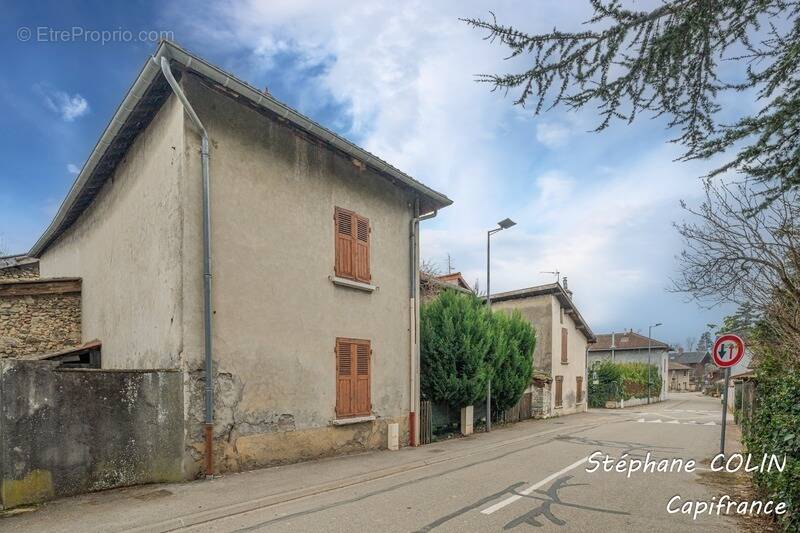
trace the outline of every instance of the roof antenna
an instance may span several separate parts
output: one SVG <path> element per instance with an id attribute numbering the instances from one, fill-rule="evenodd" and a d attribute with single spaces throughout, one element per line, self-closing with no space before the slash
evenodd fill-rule
<path id="1" fill-rule="evenodd" d="M 560 280 L 560 273 L 558 269 L 557 268 L 553 271 L 540 271 L 540 273 L 556 275 L 555 276 L 557 284 Z"/>

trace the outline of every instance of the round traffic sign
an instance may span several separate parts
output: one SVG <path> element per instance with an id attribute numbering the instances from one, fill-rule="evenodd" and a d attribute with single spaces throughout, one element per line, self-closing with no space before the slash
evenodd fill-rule
<path id="1" fill-rule="evenodd" d="M 731 367 L 737 364 L 743 358 L 745 349 L 743 340 L 739 336 L 732 334 L 724 334 L 716 339 L 712 350 L 712 354 L 714 362 L 718 367 L 723 368 Z"/>

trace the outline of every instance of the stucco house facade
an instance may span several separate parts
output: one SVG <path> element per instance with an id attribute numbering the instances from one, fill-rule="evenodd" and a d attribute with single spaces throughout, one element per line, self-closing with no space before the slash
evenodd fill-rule
<path id="1" fill-rule="evenodd" d="M 669 391 L 684 392 L 693 390 L 690 377 L 693 371 L 691 367 L 674 361 L 668 361 L 669 387 Z"/>
<path id="2" fill-rule="evenodd" d="M 82 280 L 82 337 L 102 341 L 102 367 L 123 369 L 178 368 L 184 373 L 186 478 L 196 477 L 210 461 L 213 472 L 237 470 L 371 448 L 386 448 L 390 425 L 398 424 L 400 445 L 412 443 L 418 430 L 418 300 L 418 223 L 452 201 L 258 90 L 165 40 L 146 64 L 91 155 L 53 221 L 28 255 L 38 258 L 42 277 L 76 277 Z M 210 192 L 203 194 L 203 138 L 192 116 L 192 109 L 208 133 Z M 165 68 L 174 75 L 186 102 L 170 86 Z M 204 310 L 204 282 L 210 281 L 208 313 Z M 213 382 L 207 387 L 209 345 Z M 208 197 L 210 222 L 206 227 L 203 209 Z M 207 248 L 210 276 L 205 276 L 204 263 Z M 210 424 L 208 404 L 213 394 Z M 209 247 L 203 246 L 207 227 Z"/>
<path id="3" fill-rule="evenodd" d="M 671 362 L 675 362 L 689 367 L 692 371 L 689 373 L 690 385 L 690 389 L 696 391 L 702 390 L 704 386 L 712 382 L 712 376 L 708 371 L 716 368 L 712 362 L 711 354 L 707 351 L 693 351 L 691 352 L 674 352 L 669 354 L 669 358 Z"/>
<path id="4" fill-rule="evenodd" d="M 547 374 L 552 379 L 548 388 L 543 380 L 535 380 L 525 392 L 532 394 L 534 403 L 543 407 L 541 412 L 534 408 L 540 416 L 559 416 L 587 411 L 587 349 L 595 340 L 595 336 L 577 309 L 572 298 L 572 293 L 559 282 L 491 295 L 492 311 L 509 311 L 517 310 L 534 326 L 536 333 L 536 345 L 534 351 L 534 372 L 538 375 Z M 541 393 L 547 394 L 547 398 L 540 398 Z"/>
<path id="5" fill-rule="evenodd" d="M 669 387 L 668 372 L 669 354 L 670 346 L 666 343 L 641 335 L 630 330 L 620 333 L 598 334 L 596 343 L 588 349 L 588 361 L 589 369 L 598 360 L 610 360 L 616 362 L 628 362 L 649 363 L 657 367 L 662 383 L 660 399 L 665 401 Z"/>

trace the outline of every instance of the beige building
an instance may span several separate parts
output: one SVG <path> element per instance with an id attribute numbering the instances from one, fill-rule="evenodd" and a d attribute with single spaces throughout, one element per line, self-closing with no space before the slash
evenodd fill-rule
<path id="1" fill-rule="evenodd" d="M 691 379 L 690 379 L 693 369 L 690 367 L 674 361 L 668 361 L 669 387 L 669 391 L 688 391 L 693 390 L 691 386 Z"/>
<path id="2" fill-rule="evenodd" d="M 492 310 L 519 310 L 525 318 L 529 320 L 536 330 L 536 344 L 534 352 L 534 370 L 549 375 L 552 379 L 548 392 L 543 380 L 537 380 L 526 392 L 532 393 L 534 405 L 540 400 L 542 407 L 533 406 L 533 410 L 544 416 L 557 416 L 587 411 L 587 375 L 586 356 L 588 344 L 595 342 L 594 334 L 578 311 L 572 299 L 572 294 L 561 282 L 491 295 Z M 536 391 L 537 386 L 543 388 L 545 397 L 541 398 L 542 391 Z"/>
<path id="3" fill-rule="evenodd" d="M 391 424 L 398 424 L 400 445 L 414 440 L 418 399 L 418 222 L 451 203 L 449 199 L 261 92 L 169 42 L 162 42 L 121 104 L 50 225 L 29 254 L 40 259 L 41 276 L 82 278 L 82 338 L 101 340 L 103 368 L 179 368 L 184 374 L 186 477 L 196 476 L 211 456 L 214 471 L 228 471 L 387 446 Z M 210 158 L 209 313 L 204 312 L 204 236 L 203 139 L 192 109 L 208 134 Z M 206 387 L 207 354 L 213 362 L 213 387 Z M 204 339 L 204 321 L 210 321 L 210 350 Z M 175 87 L 168 83 L 170 72 L 178 80 Z M 213 394 L 213 411 L 206 408 Z"/>

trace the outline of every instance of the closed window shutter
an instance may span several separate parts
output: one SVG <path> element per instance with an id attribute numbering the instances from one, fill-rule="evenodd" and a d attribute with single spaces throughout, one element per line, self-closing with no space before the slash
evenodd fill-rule
<path id="1" fill-rule="evenodd" d="M 336 371 L 337 375 L 336 398 L 336 417 L 365 416 L 371 414 L 371 397 L 370 393 L 371 385 L 371 350 L 370 341 L 366 340 L 338 338 L 336 342 L 336 352 L 337 358 Z"/>
<path id="2" fill-rule="evenodd" d="M 556 376 L 555 383 L 555 407 L 561 407 L 563 403 L 563 376 Z"/>
<path id="3" fill-rule="evenodd" d="M 353 380 L 353 369 L 352 344 L 346 339 L 337 339 L 336 348 L 336 413 L 337 417 L 353 416 L 353 406 L 352 399 L 354 387 Z"/>
<path id="4" fill-rule="evenodd" d="M 369 224 L 369 220 L 363 217 L 355 215 L 356 225 L 356 235 L 354 252 L 355 279 L 359 281 L 368 282 L 371 280 L 369 260 L 370 229 Z"/>
<path id="5" fill-rule="evenodd" d="M 568 336 L 567 329 L 562 327 L 561 334 L 561 363 L 568 363 L 568 343 L 567 345 Z"/>
<path id="6" fill-rule="evenodd" d="M 576 376 L 576 387 L 577 391 L 576 393 L 577 399 L 577 403 L 579 403 L 583 401 L 583 378 L 582 376 L 578 376 L 577 378 Z"/>
<path id="7" fill-rule="evenodd" d="M 335 234 L 336 238 L 335 243 L 335 273 L 337 277 L 351 278 L 355 278 L 355 270 L 354 259 L 356 246 L 355 245 L 355 233 L 356 231 L 355 214 L 342 208 L 336 207 L 334 216 L 336 228 Z"/>
<path id="8" fill-rule="evenodd" d="M 371 350 L 369 341 L 362 341 L 355 344 L 356 358 L 355 386 L 354 403 L 355 405 L 354 414 L 359 415 L 369 415 L 371 411 L 370 384 L 370 379 L 371 375 L 370 368 L 370 356 Z"/>

